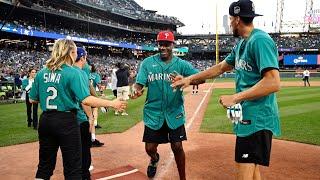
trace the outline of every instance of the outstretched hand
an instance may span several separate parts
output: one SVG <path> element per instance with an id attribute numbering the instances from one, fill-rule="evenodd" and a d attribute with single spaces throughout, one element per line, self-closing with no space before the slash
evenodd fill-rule
<path id="1" fill-rule="evenodd" d="M 190 85 L 191 81 L 189 77 L 185 77 L 185 79 L 183 76 L 179 75 L 175 77 L 172 81 L 171 87 L 175 88 L 179 88 L 181 91 L 186 88 Z"/>
<path id="2" fill-rule="evenodd" d="M 130 99 L 135 99 L 143 95 L 144 89 L 138 90 L 133 88 L 132 92 L 133 93 L 129 94 Z"/>
<path id="3" fill-rule="evenodd" d="M 112 101 L 112 107 L 118 111 L 124 111 L 127 107 L 127 102 L 119 99 L 116 99 Z"/>

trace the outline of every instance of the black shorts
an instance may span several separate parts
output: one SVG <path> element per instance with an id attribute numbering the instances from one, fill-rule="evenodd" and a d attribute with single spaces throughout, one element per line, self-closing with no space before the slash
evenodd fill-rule
<path id="1" fill-rule="evenodd" d="M 250 135 L 251 136 L 243 137 L 237 137 L 236 139 L 235 156 L 235 161 L 239 163 L 252 163 L 261 165 L 265 166 L 269 166 L 270 157 L 272 140 L 272 132 L 268 130 L 262 130 Z"/>
<path id="2" fill-rule="evenodd" d="M 171 142 L 169 143 L 176 142 L 180 142 L 186 140 L 187 140 L 186 132 L 185 130 L 185 126 L 183 125 L 179 127 L 176 129 L 170 129 L 165 121 L 162 127 L 158 130 L 154 130 L 146 126 L 145 126 L 143 138 L 143 142 L 150 143 L 154 143 L 161 144 Z"/>

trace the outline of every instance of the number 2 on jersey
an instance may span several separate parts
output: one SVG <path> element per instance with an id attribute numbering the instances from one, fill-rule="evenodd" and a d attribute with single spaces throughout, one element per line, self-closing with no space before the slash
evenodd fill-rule
<path id="1" fill-rule="evenodd" d="M 50 100 L 52 100 L 56 98 L 57 96 L 57 89 L 56 91 L 55 87 L 48 87 L 47 89 L 47 93 L 52 92 L 52 95 L 48 96 L 46 100 L 46 109 L 57 109 L 57 105 L 52 105 L 50 104 Z"/>

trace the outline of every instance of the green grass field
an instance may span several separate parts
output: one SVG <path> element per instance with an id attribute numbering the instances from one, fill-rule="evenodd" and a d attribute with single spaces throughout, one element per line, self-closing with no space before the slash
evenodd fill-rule
<path id="1" fill-rule="evenodd" d="M 19 104 L 14 104 L 0 105 L 0 125 L 1 129 L 0 134 L 0 147 L 5 146 L 24 143 L 38 141 L 37 131 L 27 127 L 26 114 L 26 108 L 24 103 L 17 103 Z M 136 124 L 141 120 L 142 116 L 142 111 L 145 99 L 145 95 L 133 101 L 131 99 L 129 102 L 129 106 L 127 110 L 128 116 L 115 116 L 113 109 L 103 115 L 99 109 L 99 115 L 98 122 L 102 127 L 101 129 L 97 129 L 97 134 L 108 133 L 117 133 L 122 132 L 128 129 Z M 107 95 L 111 94 L 108 90 Z M 40 116 L 40 109 L 38 114 Z"/>
<path id="2" fill-rule="evenodd" d="M 319 119 L 320 115 L 320 87 L 288 87 L 286 88 L 282 88 L 278 94 L 277 92 L 278 101 L 280 112 L 282 135 L 277 138 L 282 139 L 289 140 L 311 144 L 320 145 L 320 123 Z M 212 95 L 207 109 L 205 115 L 203 122 L 201 126 L 201 131 L 204 132 L 232 133 L 232 126 L 231 122 L 227 119 L 226 114 L 226 110 L 219 105 L 218 100 L 219 96 L 223 94 L 230 94 L 234 93 L 234 89 L 215 89 Z"/>

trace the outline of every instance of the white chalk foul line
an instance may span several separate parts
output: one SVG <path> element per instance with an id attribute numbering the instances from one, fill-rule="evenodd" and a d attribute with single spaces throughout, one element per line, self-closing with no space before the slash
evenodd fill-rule
<path id="1" fill-rule="evenodd" d="M 116 178 L 128 175 L 134 173 L 138 171 L 138 169 L 135 169 L 125 172 L 109 176 L 97 179 L 95 180 L 107 180 Z"/>
<path id="2" fill-rule="evenodd" d="M 210 86 L 205 95 L 202 99 L 196 110 L 193 114 L 193 115 L 189 120 L 186 126 L 186 130 L 188 130 L 192 124 L 195 118 L 203 104 L 206 98 L 211 90 L 213 86 L 214 82 L 210 84 Z M 156 175 L 156 179 L 164 179 L 162 178 L 163 176 L 167 171 L 169 167 L 173 161 L 174 159 L 174 155 L 172 151 L 170 152 L 170 156 L 168 160 L 167 161 L 168 163 L 164 165 L 164 166 L 160 172 Z"/>

